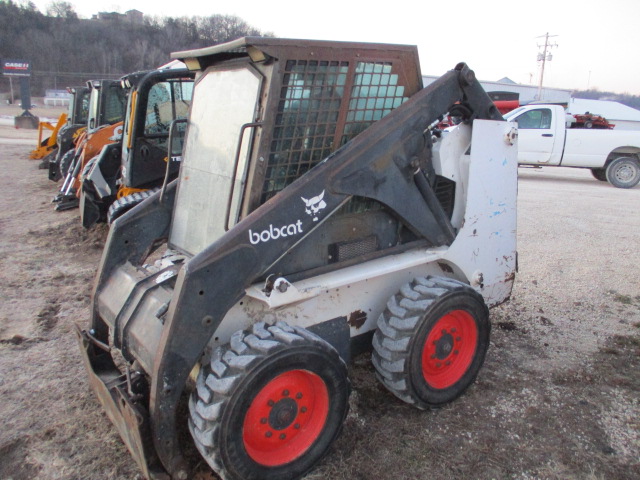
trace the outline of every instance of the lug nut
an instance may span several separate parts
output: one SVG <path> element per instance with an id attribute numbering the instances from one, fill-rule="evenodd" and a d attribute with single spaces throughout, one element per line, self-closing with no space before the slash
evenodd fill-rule
<path id="1" fill-rule="evenodd" d="M 455 333 L 457 331 L 456 328 L 451 328 L 451 333 Z"/>
<path id="2" fill-rule="evenodd" d="M 271 431 L 267 431 L 265 434 L 265 435 L 267 438 L 271 438 L 273 434 Z"/>
<path id="3" fill-rule="evenodd" d="M 303 394 L 299 392 L 296 395 L 296 399 L 301 399 L 303 398 Z"/>
<path id="4" fill-rule="evenodd" d="M 456 337 L 456 341 L 460 342 L 462 340 L 461 337 L 457 336 L 459 337 Z"/>
<path id="5" fill-rule="evenodd" d="M 436 357 L 435 353 L 434 355 L 433 353 L 430 358 L 433 359 L 437 358 Z"/>
<path id="6" fill-rule="evenodd" d="M 454 350 L 454 352 L 453 352 L 456 356 L 457 354 L 458 356 L 459 352 L 458 350 Z"/>
<path id="7" fill-rule="evenodd" d="M 266 418 L 261 418 L 260 423 L 262 424 L 266 424 L 268 421 L 268 419 Z"/>
<path id="8" fill-rule="evenodd" d="M 439 368 L 443 365 L 439 362 L 437 364 L 436 362 L 436 367 Z"/>
<path id="9" fill-rule="evenodd" d="M 307 407 L 301 407 L 300 411 L 302 412 L 300 413 L 306 413 L 307 411 Z"/>
<path id="10" fill-rule="evenodd" d="M 282 433 L 282 435 L 281 433 L 279 437 L 282 441 L 283 440 L 286 438 L 286 434 Z"/>
<path id="11" fill-rule="evenodd" d="M 268 406 L 274 406 L 275 404 L 276 403 L 272 400 L 270 400 L 266 403 L 268 403 Z"/>
<path id="12" fill-rule="evenodd" d="M 451 361 L 446 361 L 445 364 L 446 365 L 448 366 L 451 365 Z"/>
<path id="13" fill-rule="evenodd" d="M 288 396 L 289 394 L 289 390 L 284 390 L 282 393 L 283 396 Z"/>
<path id="14" fill-rule="evenodd" d="M 296 423 L 294 426 L 295 429 L 300 429 L 300 424 Z"/>

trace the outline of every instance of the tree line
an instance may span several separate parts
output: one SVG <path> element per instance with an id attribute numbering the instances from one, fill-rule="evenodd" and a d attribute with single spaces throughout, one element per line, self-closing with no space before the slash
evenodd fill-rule
<path id="1" fill-rule="evenodd" d="M 46 89 L 79 85 L 90 79 L 103 78 L 116 78 L 127 73 L 155 68 L 170 61 L 170 52 L 200 48 L 232 40 L 243 36 L 266 35 L 236 16 L 219 15 L 184 17 L 180 18 L 144 16 L 141 23 L 132 22 L 122 16 L 115 16 L 103 20 L 79 18 L 72 4 L 62 1 L 51 3 L 44 14 L 31 2 L 25 1 L 17 3 L 12 0 L 0 0 L 0 59 L 18 59 L 30 61 L 32 67 L 31 88 L 32 95 L 41 97 Z M 0 75 L 0 93 L 8 90 L 9 81 Z"/>
<path id="2" fill-rule="evenodd" d="M 612 92 L 602 91 L 595 89 L 589 89 L 591 90 L 576 91 L 571 94 L 574 98 L 615 101 L 630 107 L 640 110 L 640 96 L 628 94 L 629 93 L 621 94 Z"/>
<path id="3" fill-rule="evenodd" d="M 68 86 L 82 85 L 87 80 L 99 78 L 118 78 L 126 73 L 155 68 L 169 61 L 171 52 L 205 47 L 250 35 L 272 35 L 254 28 L 238 17 L 221 15 L 182 17 L 170 17 L 144 16 L 141 24 L 133 23 L 118 16 L 106 20 L 80 19 L 73 5 L 65 1 L 53 1 L 43 14 L 31 1 L 0 0 L 0 59 L 18 59 L 30 61 L 32 66 L 31 90 L 33 96 L 42 96 L 47 88 L 63 89 Z M 640 109 L 640 96 L 593 90 L 575 91 L 572 96 L 579 98 L 617 101 L 633 108 Z M 0 75 L 0 94 L 9 90 L 9 79 Z"/>

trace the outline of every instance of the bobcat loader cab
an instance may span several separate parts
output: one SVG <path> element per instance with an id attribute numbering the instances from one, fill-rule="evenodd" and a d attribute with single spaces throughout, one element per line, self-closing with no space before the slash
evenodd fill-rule
<path id="1" fill-rule="evenodd" d="M 323 456 L 339 433 L 348 409 L 349 384 L 345 362 L 355 353 L 373 345 L 373 361 L 380 381 L 399 398 L 422 408 L 441 405 L 459 396 L 476 378 L 489 343 L 488 308 L 509 298 L 516 271 L 516 130 L 503 119 L 464 63 L 422 90 L 416 47 L 246 37 L 228 44 L 173 55 L 197 72 L 179 179 L 113 222 L 96 279 L 90 329 L 78 332 L 92 386 L 146 477 L 189 479 L 189 470 L 177 434 L 187 423 L 194 445 L 212 469 L 225 479 L 285 479 L 302 476 Z M 438 137 L 430 128 L 447 112 L 462 118 L 461 126 Z M 177 408 L 180 399 L 188 397 L 188 419 Z M 168 254 L 148 256 L 166 241 Z"/>

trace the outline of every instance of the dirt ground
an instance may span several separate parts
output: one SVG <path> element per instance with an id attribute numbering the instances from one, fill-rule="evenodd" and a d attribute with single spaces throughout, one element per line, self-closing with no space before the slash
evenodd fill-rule
<path id="1" fill-rule="evenodd" d="M 511 302 L 492 310 L 493 332 L 487 359 L 476 384 L 459 400 L 439 410 L 422 412 L 403 404 L 377 383 L 368 356 L 357 357 L 351 369 L 353 387 L 351 410 L 341 437 L 307 480 L 424 479 L 640 479 L 640 230 L 640 187 L 625 191 L 594 180 L 588 172 L 549 168 L 519 170 L 519 270 Z M 74 321 L 84 325 L 88 321 L 91 286 L 107 231 L 105 226 L 87 232 L 80 226 L 77 211 L 55 212 L 50 202 L 57 188 L 27 155 L 35 146 L 35 132 L 0 126 L 0 256 L 2 268 L 0 272 L 0 480 L 141 479 L 137 467 L 89 389 L 72 329 Z M 214 478 L 200 465 L 197 478 Z"/>

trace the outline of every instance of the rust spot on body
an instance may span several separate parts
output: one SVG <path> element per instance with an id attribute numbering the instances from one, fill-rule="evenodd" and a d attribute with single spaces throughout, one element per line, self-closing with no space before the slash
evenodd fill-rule
<path id="1" fill-rule="evenodd" d="M 367 318 L 367 314 L 360 310 L 356 310 L 349 315 L 348 322 L 349 325 L 357 329 L 361 328 L 365 323 Z"/>

